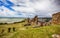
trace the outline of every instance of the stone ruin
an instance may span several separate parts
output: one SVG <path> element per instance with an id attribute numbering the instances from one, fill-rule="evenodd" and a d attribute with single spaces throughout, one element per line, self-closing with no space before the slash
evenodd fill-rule
<path id="1" fill-rule="evenodd" d="M 38 20 L 38 16 L 35 16 L 35 17 L 31 19 L 29 18 L 27 19 L 27 23 L 32 25 L 33 24 L 37 24 Z"/>
<path id="2" fill-rule="evenodd" d="M 50 25 L 50 22 L 46 22 L 40 21 L 39 20 L 38 16 L 35 16 L 35 17 L 31 19 L 29 18 L 27 18 L 27 24 L 23 25 L 25 26 L 29 26 L 32 25 L 34 27 L 38 27 L 43 26 Z"/>
<path id="3" fill-rule="evenodd" d="M 35 18 L 29 19 L 28 17 L 28 23 L 33 24 L 39 25 L 42 26 L 54 24 L 60 24 L 60 12 L 59 12 L 57 13 L 56 13 L 52 15 L 52 19 L 47 22 L 43 22 L 38 20 L 38 16 L 33 17 Z"/>
<path id="4" fill-rule="evenodd" d="M 52 17 L 52 24 L 60 24 L 60 12 L 53 14 Z"/>
<path id="5" fill-rule="evenodd" d="M 27 22 L 24 26 L 28 26 L 32 25 L 35 26 L 37 24 L 38 20 L 38 16 L 35 16 L 35 17 L 31 19 L 29 18 L 26 19 L 26 23 Z"/>

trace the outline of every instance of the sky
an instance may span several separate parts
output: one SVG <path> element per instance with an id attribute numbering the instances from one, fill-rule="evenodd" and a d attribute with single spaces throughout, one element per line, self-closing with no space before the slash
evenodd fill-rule
<path id="1" fill-rule="evenodd" d="M 59 12 L 60 12 L 60 0 L 0 0 L 0 17 L 31 17 L 29 18 L 36 16 L 36 15 L 40 17 L 52 17 L 52 14 Z"/>

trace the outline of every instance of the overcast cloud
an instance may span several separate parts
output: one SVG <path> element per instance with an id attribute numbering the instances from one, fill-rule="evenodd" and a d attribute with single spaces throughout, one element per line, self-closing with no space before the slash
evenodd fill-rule
<path id="1" fill-rule="evenodd" d="M 14 10 L 9 10 L 9 9 L 3 6 L 0 6 L 0 17 L 35 17 L 33 16 L 38 15 L 40 17 L 51 17 L 52 15 L 53 14 L 59 12 L 60 12 L 60 0 L 9 0 L 14 3 L 14 5 L 10 7 L 15 10 L 13 11 Z M 7 0 L 3 1 L 5 0 L 2 1 L 7 4 L 6 1 Z"/>

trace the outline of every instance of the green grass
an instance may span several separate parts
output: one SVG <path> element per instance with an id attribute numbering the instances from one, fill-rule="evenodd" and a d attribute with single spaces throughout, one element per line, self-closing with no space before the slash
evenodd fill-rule
<path id="1" fill-rule="evenodd" d="M 19 31 L 14 35 L 10 38 L 53 38 L 51 37 L 53 33 L 54 34 L 60 34 L 60 25 L 56 25 L 52 26 L 46 26 L 38 28 L 30 28 L 26 30 L 21 30 Z"/>
<path id="2" fill-rule="evenodd" d="M 39 27 L 39 28 L 32 28 L 31 26 L 30 27 L 28 27 L 28 29 L 26 29 L 26 27 L 23 27 L 23 26 L 25 23 L 18 23 L 18 24 L 0 25 L 0 32 L 1 32 L 1 29 L 5 29 L 6 32 L 5 33 L 3 33 L 3 36 L 10 36 L 9 38 L 53 38 L 51 37 L 52 36 L 52 34 L 60 34 L 60 25 L 43 26 L 43 27 Z M 11 33 L 9 33 L 7 31 L 8 28 L 12 28 L 14 27 L 18 29 L 14 32 L 12 30 Z M 19 30 L 20 28 L 25 28 L 25 30 Z M 9 35 L 13 34 L 12 36 Z M 2 38 L 2 36 L 0 38 Z M 8 37 L 5 37 L 8 38 Z M 17 32 L 15 33 L 15 32 Z M 0 34 L 1 34 L 1 33 Z"/>

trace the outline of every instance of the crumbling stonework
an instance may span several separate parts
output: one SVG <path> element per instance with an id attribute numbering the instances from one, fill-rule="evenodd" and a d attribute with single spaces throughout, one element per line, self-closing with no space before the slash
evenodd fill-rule
<path id="1" fill-rule="evenodd" d="M 33 27 L 37 26 L 36 27 L 40 26 L 44 26 L 49 25 L 51 24 L 50 20 L 49 22 L 44 21 L 43 23 L 44 18 L 42 21 L 40 21 L 38 16 L 35 16 L 35 17 L 31 19 L 29 18 L 26 19 L 26 23 L 27 22 L 24 26 L 28 26 L 32 25 Z"/>
<path id="2" fill-rule="evenodd" d="M 30 21 L 36 23 L 37 25 L 38 20 L 38 16 L 36 16 Z"/>
<path id="3" fill-rule="evenodd" d="M 26 19 L 27 22 L 28 23 L 24 26 L 29 25 L 27 26 L 32 25 L 34 26 L 38 24 L 38 16 L 35 16 L 35 17 L 31 19 L 29 18 Z"/>
<path id="4" fill-rule="evenodd" d="M 53 14 L 52 17 L 52 24 L 60 24 L 60 12 Z"/>

